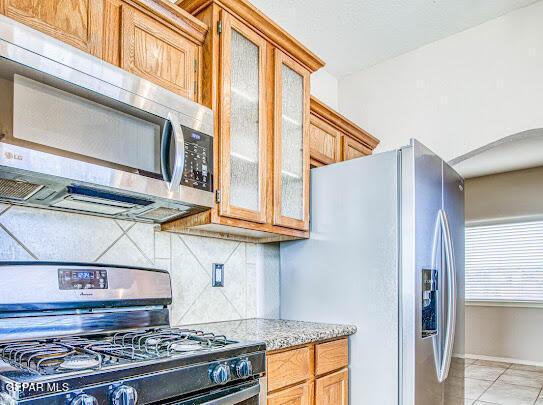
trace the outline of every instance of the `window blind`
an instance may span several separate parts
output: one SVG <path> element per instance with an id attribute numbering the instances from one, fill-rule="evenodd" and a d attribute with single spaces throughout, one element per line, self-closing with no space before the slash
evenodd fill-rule
<path id="1" fill-rule="evenodd" d="M 466 227 L 466 297 L 467 301 L 543 302 L 543 221 L 528 222 Z"/>

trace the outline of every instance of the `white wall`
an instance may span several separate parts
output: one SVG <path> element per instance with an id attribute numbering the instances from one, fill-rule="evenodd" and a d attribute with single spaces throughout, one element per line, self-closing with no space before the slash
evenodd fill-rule
<path id="1" fill-rule="evenodd" d="M 145 224 L 91 216 L 0 204 L 0 261 L 28 260 L 71 261 L 94 262 L 164 268 L 170 272 L 172 279 L 173 300 L 171 308 L 171 324 L 176 325 L 256 317 L 279 317 L 279 244 L 262 245 L 156 231 L 152 224 Z M 211 263 L 225 263 L 225 288 L 211 288 Z"/>
<path id="2" fill-rule="evenodd" d="M 311 75 L 311 94 L 327 105 L 334 109 L 338 110 L 338 82 L 337 78 L 328 72 L 324 68 L 319 70 Z"/>
<path id="3" fill-rule="evenodd" d="M 448 160 L 511 134 L 534 128 L 543 127 L 543 115 L 541 111 L 543 88 L 543 2 L 539 2 L 483 24 L 343 78 L 339 82 L 339 111 L 382 140 L 378 150 L 385 150 L 407 144 L 409 137 L 415 137 Z"/>
<path id="4" fill-rule="evenodd" d="M 543 352 L 541 344 L 543 337 L 543 308 L 506 306 L 481 306 L 467 305 L 466 310 L 466 354 L 473 356 L 484 356 L 543 364 Z M 465 183 L 466 223 L 471 224 L 496 221 L 540 219 L 543 215 L 543 167 L 534 168 L 469 179 Z"/>

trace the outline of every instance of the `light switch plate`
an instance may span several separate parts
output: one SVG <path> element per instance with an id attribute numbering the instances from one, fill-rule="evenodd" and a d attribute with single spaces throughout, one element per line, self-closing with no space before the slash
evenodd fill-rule
<path id="1" fill-rule="evenodd" d="M 220 263 L 213 263 L 212 266 L 212 287 L 224 287 L 224 264 Z"/>

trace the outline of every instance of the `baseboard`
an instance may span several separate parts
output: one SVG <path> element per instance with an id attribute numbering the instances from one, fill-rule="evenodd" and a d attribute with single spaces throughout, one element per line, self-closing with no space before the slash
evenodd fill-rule
<path id="1" fill-rule="evenodd" d="M 508 363 L 512 363 L 525 365 L 543 367 L 543 362 L 531 361 L 527 360 L 510 358 L 504 357 L 498 357 L 481 355 L 473 354 L 465 354 L 463 357 L 467 359 L 482 360 L 501 362 Z"/>

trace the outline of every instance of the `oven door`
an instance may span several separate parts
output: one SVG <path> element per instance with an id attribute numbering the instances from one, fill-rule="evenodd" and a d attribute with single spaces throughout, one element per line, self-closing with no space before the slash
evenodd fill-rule
<path id="1" fill-rule="evenodd" d="M 234 386 L 226 387 L 193 397 L 172 402 L 168 402 L 168 405 L 260 405 L 260 385 L 257 379 L 255 381 Z"/>

